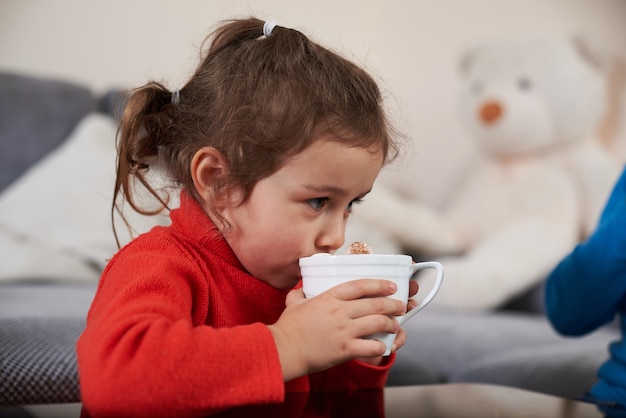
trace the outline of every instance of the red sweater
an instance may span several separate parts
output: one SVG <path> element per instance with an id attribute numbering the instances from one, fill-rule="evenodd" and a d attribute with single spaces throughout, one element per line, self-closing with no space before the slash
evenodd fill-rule
<path id="1" fill-rule="evenodd" d="M 157 227 L 132 241 L 115 255 L 103 273 L 87 318 L 87 326 L 77 344 L 78 361 L 84 417 L 203 416 L 234 406 L 282 402 L 286 391 L 300 392 L 383 387 L 394 358 L 390 357 L 382 366 L 374 367 L 358 361 L 351 361 L 317 374 L 306 376 L 284 383 L 276 347 L 272 336 L 266 325 L 275 323 L 284 309 L 287 290 L 279 290 L 248 274 L 210 220 L 190 196 L 183 192 L 180 208 L 172 211 L 170 227 Z"/>

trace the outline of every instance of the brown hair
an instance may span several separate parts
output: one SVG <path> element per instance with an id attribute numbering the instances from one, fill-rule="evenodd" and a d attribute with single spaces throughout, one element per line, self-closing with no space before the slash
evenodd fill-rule
<path id="1" fill-rule="evenodd" d="M 228 165 L 227 174 L 215 180 L 213 191 L 217 193 L 223 187 L 240 187 L 245 202 L 257 182 L 278 170 L 285 159 L 302 151 L 321 135 L 330 135 L 348 146 L 362 147 L 383 153 L 385 163 L 394 158 L 399 150 L 382 107 L 382 96 L 374 80 L 364 70 L 333 52 L 313 42 L 297 30 L 276 26 L 269 36 L 263 36 L 263 21 L 255 18 L 227 21 L 204 41 L 209 45 L 206 55 L 188 82 L 179 90 L 179 101 L 172 102 L 172 93 L 160 83 L 152 82 L 132 91 L 122 116 L 118 138 L 118 161 L 113 211 L 118 209 L 117 199 L 121 192 L 133 209 L 144 214 L 156 214 L 159 210 L 142 209 L 133 196 L 133 178 L 144 186 L 167 208 L 167 201 L 147 181 L 146 174 L 150 167 L 148 161 L 158 155 L 164 162 L 173 180 L 198 200 L 190 169 L 193 156 L 201 147 L 212 146 L 222 153 Z"/>

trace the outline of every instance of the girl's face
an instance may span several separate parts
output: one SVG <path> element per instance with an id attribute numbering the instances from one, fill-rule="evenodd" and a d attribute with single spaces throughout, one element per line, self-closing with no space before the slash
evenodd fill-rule
<path id="1" fill-rule="evenodd" d="M 242 206 L 233 206 L 223 209 L 222 214 L 233 227 L 225 233 L 225 238 L 240 261 L 249 273 L 277 288 L 286 289 L 295 286 L 300 279 L 299 258 L 322 252 L 331 254 L 344 244 L 346 223 L 353 204 L 361 199 L 370 191 L 383 163 L 382 152 L 372 153 L 364 148 L 347 146 L 334 141 L 321 138 L 305 150 L 291 158 L 277 171 L 256 184 L 248 200 Z"/>

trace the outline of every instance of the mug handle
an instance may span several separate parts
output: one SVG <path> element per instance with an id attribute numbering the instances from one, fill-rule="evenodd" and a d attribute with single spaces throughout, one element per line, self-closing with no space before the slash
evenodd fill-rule
<path id="1" fill-rule="evenodd" d="M 435 281 L 430 291 L 417 306 L 405 314 L 397 318 L 400 325 L 401 325 L 417 313 L 423 309 L 433 300 L 440 288 L 443 280 L 443 267 L 440 262 L 433 261 L 421 262 L 410 265 L 410 268 L 412 272 L 410 280 L 417 280 L 417 275 L 418 271 L 428 267 L 436 270 L 436 276 Z"/>

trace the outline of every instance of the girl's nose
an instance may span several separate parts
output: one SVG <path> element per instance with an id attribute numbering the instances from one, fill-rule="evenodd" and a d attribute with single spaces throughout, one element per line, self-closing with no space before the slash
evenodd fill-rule
<path id="1" fill-rule="evenodd" d="M 345 241 L 345 232 L 347 219 L 342 218 L 340 219 L 335 218 L 327 220 L 319 234 L 317 239 L 316 246 L 325 252 L 335 251 L 343 245 Z"/>

